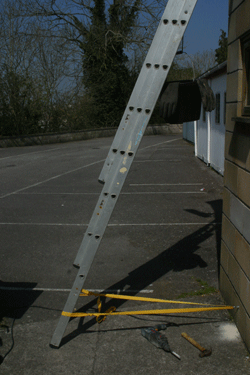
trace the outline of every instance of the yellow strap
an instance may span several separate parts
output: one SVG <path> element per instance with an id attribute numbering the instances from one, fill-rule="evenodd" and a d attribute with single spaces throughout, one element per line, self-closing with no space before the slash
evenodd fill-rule
<path id="1" fill-rule="evenodd" d="M 63 316 L 72 317 L 78 317 L 95 316 L 106 315 L 104 316 L 114 315 L 112 316 L 119 315 L 143 315 L 162 314 L 183 313 L 200 312 L 204 311 L 223 310 L 227 310 L 234 309 L 234 307 L 232 306 L 214 306 L 216 307 L 198 308 L 194 308 L 172 309 L 165 309 L 151 310 L 133 311 L 115 312 L 93 313 L 72 313 L 63 311 L 62 314 Z"/>
<path id="2" fill-rule="evenodd" d="M 99 312 L 101 312 L 102 303 L 100 297 L 99 297 L 97 301 L 98 311 Z"/>
<path id="3" fill-rule="evenodd" d="M 207 304 L 190 302 L 178 301 L 167 300 L 154 298 L 142 297 L 129 296 L 125 295 L 109 294 L 100 294 L 92 292 L 82 289 L 82 294 L 81 292 L 80 296 L 90 296 L 92 295 L 98 297 L 105 297 L 115 299 L 133 300 L 138 301 L 151 302 L 158 303 L 156 302 L 165 303 L 184 304 L 194 305 L 209 306 L 211 306 Z M 221 305 L 217 305 L 220 307 L 221 307 Z"/>
<path id="4" fill-rule="evenodd" d="M 105 320 L 106 320 L 108 313 L 114 312 L 116 309 L 117 308 L 113 306 L 111 307 L 110 308 L 106 310 L 106 312 L 101 314 L 98 316 L 96 316 L 96 320 L 98 324 L 99 322 L 99 324 Z"/>
<path id="5" fill-rule="evenodd" d="M 234 306 L 212 305 L 191 302 L 177 301 L 158 299 L 154 298 L 140 297 L 121 295 L 113 294 L 100 294 L 92 292 L 82 289 L 80 296 L 90 296 L 92 295 L 98 297 L 98 302 L 97 300 L 98 308 L 98 313 L 72 313 L 63 311 L 62 316 L 75 317 L 96 316 L 97 318 L 101 316 L 105 317 L 109 315 L 143 315 L 162 314 L 183 313 L 200 312 L 204 311 L 225 310 L 230 310 L 234 309 Z M 183 304 L 195 305 L 204 306 L 208 306 L 210 307 L 190 308 L 169 309 L 147 310 L 135 311 L 115 312 L 110 309 L 105 312 L 101 313 L 101 304 L 100 297 L 105 297 L 115 299 L 134 300 L 138 301 L 151 302 L 157 303 L 156 302 L 168 303 Z M 100 322 L 104 319 L 100 320 Z"/>

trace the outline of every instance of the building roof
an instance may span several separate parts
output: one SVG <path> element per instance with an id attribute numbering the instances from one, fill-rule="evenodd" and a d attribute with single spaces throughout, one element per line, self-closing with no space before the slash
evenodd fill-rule
<path id="1" fill-rule="evenodd" d="M 201 74 L 198 78 L 204 78 L 209 79 L 213 77 L 218 75 L 225 74 L 227 71 L 227 61 L 224 62 L 216 66 Z"/>

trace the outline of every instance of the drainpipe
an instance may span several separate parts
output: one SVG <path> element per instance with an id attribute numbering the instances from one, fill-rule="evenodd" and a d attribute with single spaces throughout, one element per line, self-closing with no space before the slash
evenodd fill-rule
<path id="1" fill-rule="evenodd" d="M 208 120 L 208 124 L 207 137 L 208 137 L 207 142 L 207 164 L 209 167 L 210 163 L 211 146 L 211 112 L 208 112 L 208 117 L 207 115 Z"/>
<path id="2" fill-rule="evenodd" d="M 210 166 L 211 156 L 211 113 L 213 112 L 208 112 L 208 117 L 207 115 L 208 121 L 208 125 L 207 138 L 208 136 L 207 145 L 207 165 Z M 212 89 L 212 83 L 210 78 L 209 83 L 209 85 Z"/>
<path id="3" fill-rule="evenodd" d="M 194 121 L 194 134 L 195 150 L 195 155 L 197 158 L 198 150 L 198 121 Z"/>

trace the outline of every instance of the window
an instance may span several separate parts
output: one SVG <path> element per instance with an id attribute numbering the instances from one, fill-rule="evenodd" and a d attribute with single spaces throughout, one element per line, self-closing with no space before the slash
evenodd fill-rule
<path id="1" fill-rule="evenodd" d="M 248 34 L 248 39 L 247 41 L 243 41 L 242 45 L 243 49 L 242 53 L 243 63 L 243 110 L 242 112 L 243 116 L 250 116 L 250 43 L 249 36 Z"/>
<path id="2" fill-rule="evenodd" d="M 216 100 L 215 116 L 215 122 L 218 124 L 220 124 L 220 93 L 217 93 L 215 98 Z"/>

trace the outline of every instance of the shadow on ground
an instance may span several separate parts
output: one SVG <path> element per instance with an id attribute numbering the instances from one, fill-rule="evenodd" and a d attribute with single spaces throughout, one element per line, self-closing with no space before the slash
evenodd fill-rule
<path id="1" fill-rule="evenodd" d="M 32 290 L 38 285 L 35 283 L 10 282 L 6 282 L 0 281 L 0 325 L 2 329 L 6 330 L 7 333 L 10 333 L 11 339 L 11 345 L 8 350 L 6 349 L 4 356 L 0 355 L 0 366 L 4 360 L 14 347 L 13 327 L 15 320 L 20 319 L 33 304 L 43 291 Z M 5 340 L 0 339 L 0 346 L 3 346 L 4 350 L 6 347 L 6 341 L 10 341 L 10 340 L 6 340 L 6 335 L 4 334 Z M 12 319 L 12 324 L 9 323 L 9 318 Z"/>
<path id="2" fill-rule="evenodd" d="M 213 216 L 214 220 L 209 223 L 178 242 L 158 255 L 154 258 L 129 273 L 127 277 L 110 286 L 107 290 L 123 290 L 126 286 L 126 294 L 135 295 L 132 291 L 137 290 L 142 290 L 166 274 L 171 271 L 178 272 L 198 267 L 205 268 L 209 265 L 203 260 L 201 256 L 195 253 L 200 248 L 200 244 L 212 236 L 216 237 L 216 250 L 219 264 L 220 251 L 221 229 L 222 205 L 222 200 L 216 200 L 207 202 L 213 209 L 214 214 L 208 215 Z M 61 342 L 61 347 L 72 339 L 87 330 L 96 323 L 95 317 L 87 322 L 81 317 L 77 329 L 63 338 Z M 107 304 L 103 299 L 103 311 L 112 306 L 118 308 L 126 302 L 125 300 L 113 300 L 108 300 Z M 86 312 L 90 310 L 96 309 L 96 298 L 77 311 L 80 312 Z M 191 211 L 201 217 L 207 217 L 208 214 L 193 210 Z"/>
<path id="3" fill-rule="evenodd" d="M 28 282 L 29 283 L 15 282 L 6 282 L 0 281 L 0 302 L 1 300 L 0 309 L 0 322 L 4 318 L 21 319 L 22 317 L 40 295 L 42 291 L 33 290 L 37 284 Z"/>

